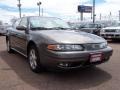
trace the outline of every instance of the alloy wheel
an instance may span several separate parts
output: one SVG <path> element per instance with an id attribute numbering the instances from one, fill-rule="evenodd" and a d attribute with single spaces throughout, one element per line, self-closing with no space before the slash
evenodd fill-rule
<path id="1" fill-rule="evenodd" d="M 36 53 L 34 49 L 31 49 L 29 53 L 29 60 L 30 66 L 33 70 L 36 69 L 37 65 L 37 57 Z"/>

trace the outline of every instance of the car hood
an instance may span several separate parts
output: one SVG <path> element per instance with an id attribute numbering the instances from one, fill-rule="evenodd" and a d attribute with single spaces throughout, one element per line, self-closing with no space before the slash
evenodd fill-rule
<path id="1" fill-rule="evenodd" d="M 106 41 L 102 38 L 98 36 L 91 34 L 83 32 L 79 32 L 72 30 L 44 30 L 42 31 L 36 31 L 36 33 L 42 35 L 45 39 L 49 40 L 54 41 L 57 43 L 61 43 L 74 44 L 74 43 L 76 44 L 80 44 L 83 43 L 81 44 L 86 43 L 99 43 L 104 42 Z"/>
<path id="2" fill-rule="evenodd" d="M 120 27 L 105 27 L 107 28 L 102 28 L 105 29 L 120 29 Z"/>

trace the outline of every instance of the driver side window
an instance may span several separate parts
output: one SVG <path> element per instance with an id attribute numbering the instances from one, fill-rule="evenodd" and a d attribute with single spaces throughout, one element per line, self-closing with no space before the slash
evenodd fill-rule
<path id="1" fill-rule="evenodd" d="M 19 19 L 14 22 L 16 23 L 13 23 L 13 27 L 16 28 L 19 24 L 21 20 L 22 19 Z"/>

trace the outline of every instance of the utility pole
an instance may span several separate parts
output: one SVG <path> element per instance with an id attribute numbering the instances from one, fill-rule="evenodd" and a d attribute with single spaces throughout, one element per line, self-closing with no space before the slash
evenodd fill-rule
<path id="1" fill-rule="evenodd" d="M 100 12 L 100 21 L 102 18 L 102 16 Z"/>
<path id="2" fill-rule="evenodd" d="M 120 9 L 119 11 L 119 22 L 120 20 Z"/>
<path id="3" fill-rule="evenodd" d="M 18 4 L 17 5 L 19 9 L 19 16 L 21 19 L 21 5 L 22 5 L 20 1 L 21 0 L 18 0 Z"/>
<path id="4" fill-rule="evenodd" d="M 42 9 L 42 17 L 43 15 L 43 7 Z"/>
<path id="5" fill-rule="evenodd" d="M 95 0 L 93 0 L 93 23 L 95 23 L 95 15 L 96 17 L 95 10 Z"/>
<path id="6" fill-rule="evenodd" d="M 111 21 L 112 19 L 112 13 L 110 11 L 109 18 Z"/>
<path id="7" fill-rule="evenodd" d="M 93 18 L 93 13 L 91 11 L 91 20 L 93 19 L 92 16 Z"/>
<path id="8" fill-rule="evenodd" d="M 37 4 L 39 8 L 39 17 L 40 15 L 40 5 L 43 4 L 39 1 Z"/>
<path id="9" fill-rule="evenodd" d="M 83 12 L 81 12 L 80 15 L 81 21 L 83 21 Z"/>

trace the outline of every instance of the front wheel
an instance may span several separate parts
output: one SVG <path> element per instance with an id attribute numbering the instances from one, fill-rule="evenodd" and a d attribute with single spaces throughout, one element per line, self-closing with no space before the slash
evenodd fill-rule
<path id="1" fill-rule="evenodd" d="M 29 65 L 31 69 L 33 72 L 38 73 L 41 71 L 42 71 L 42 66 L 40 64 L 40 60 L 38 52 L 36 47 L 35 46 L 31 46 L 29 49 L 28 54 Z"/>

